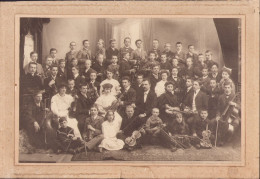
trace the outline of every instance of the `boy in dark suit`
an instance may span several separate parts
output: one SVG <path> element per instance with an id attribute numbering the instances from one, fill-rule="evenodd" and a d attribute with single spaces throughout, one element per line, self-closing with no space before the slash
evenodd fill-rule
<path id="1" fill-rule="evenodd" d="M 171 69 L 171 64 L 168 62 L 171 61 L 167 59 L 167 54 L 166 53 L 162 53 L 161 55 L 160 68 L 162 70 L 167 70 L 169 73 Z"/>
<path id="2" fill-rule="evenodd" d="M 71 64 L 73 58 L 77 58 L 76 57 L 78 53 L 78 51 L 76 49 L 76 42 L 71 42 L 70 45 L 70 51 L 66 53 L 65 58 L 67 71 L 68 71 L 70 70 L 72 66 L 71 67 L 72 62 Z"/>
<path id="3" fill-rule="evenodd" d="M 90 80 L 88 84 L 89 90 L 87 91 L 91 92 L 92 96 L 93 94 L 97 95 L 101 95 L 99 94 L 100 88 L 100 84 L 97 80 L 96 82 L 97 77 L 97 73 L 94 69 L 90 74 Z"/>
<path id="4" fill-rule="evenodd" d="M 129 61 L 130 57 L 130 56 L 129 52 L 125 52 L 124 54 L 123 52 L 123 57 L 119 65 L 119 73 L 121 77 L 127 76 L 131 77 L 136 71 L 132 66 Z"/>
<path id="5" fill-rule="evenodd" d="M 202 70 L 202 76 L 203 77 L 199 78 L 199 82 L 200 81 L 202 85 L 201 86 L 201 90 L 205 92 L 206 92 L 209 87 L 210 83 L 210 79 L 208 75 L 208 68 L 206 67 L 205 66 Z"/>
<path id="6" fill-rule="evenodd" d="M 129 53 L 129 56 L 134 50 L 130 47 L 131 45 L 131 38 L 130 37 L 126 37 L 124 40 L 124 47 L 122 48 L 120 48 L 119 53 L 119 62 L 121 62 L 121 61 L 124 57 L 125 52 L 126 53 Z"/>
<path id="7" fill-rule="evenodd" d="M 216 63 L 214 63 L 211 68 L 211 73 L 209 75 L 210 78 L 212 78 L 216 79 L 217 85 L 219 83 L 222 77 L 220 73 L 219 72 L 219 65 Z"/>
<path id="8" fill-rule="evenodd" d="M 106 48 L 106 61 L 109 63 L 106 65 L 110 65 L 112 63 L 111 59 L 112 61 L 112 56 L 117 56 L 118 59 L 119 57 L 119 51 L 116 47 L 116 41 L 115 39 L 111 39 L 109 42 L 110 46 L 107 50 Z"/>
<path id="9" fill-rule="evenodd" d="M 94 63 L 92 68 L 97 72 L 97 81 L 101 83 L 102 80 L 103 82 L 104 78 L 106 69 L 104 63 L 104 58 L 103 54 L 98 54 L 97 58 L 97 62 Z"/>
<path id="10" fill-rule="evenodd" d="M 159 74 L 160 70 L 160 66 L 157 64 L 155 64 L 152 68 L 152 72 L 149 76 L 149 79 L 151 83 L 151 90 L 154 91 L 155 91 L 155 87 L 157 83 L 161 80 L 161 76 Z"/>
<path id="11" fill-rule="evenodd" d="M 78 91 L 79 91 L 80 87 L 80 84 L 84 83 L 85 81 L 86 80 L 79 75 L 79 67 L 78 66 L 74 66 L 73 68 L 72 66 L 72 72 L 73 78 L 72 78 L 75 82 L 75 86 Z"/>
<path id="12" fill-rule="evenodd" d="M 208 49 L 205 53 L 205 59 L 206 57 L 205 62 L 206 65 L 207 63 L 208 68 L 211 69 L 212 65 L 216 63 L 216 62 L 213 61 L 212 56 L 212 52 L 209 50 Z"/>
<path id="13" fill-rule="evenodd" d="M 59 77 L 64 79 L 66 82 L 67 78 L 67 74 L 66 63 L 64 59 L 60 59 L 59 62 L 59 67 L 57 76 L 59 76 Z"/>
<path id="14" fill-rule="evenodd" d="M 194 45 L 188 45 L 188 52 L 186 56 L 186 58 L 192 58 L 192 59 L 194 66 L 196 66 L 198 62 L 198 56 L 195 51 Z"/>
<path id="15" fill-rule="evenodd" d="M 88 59 L 92 60 L 91 51 L 89 48 L 90 46 L 90 44 L 88 40 L 83 40 L 82 45 L 83 43 L 83 49 L 80 50 L 77 55 L 79 70 L 80 68 L 80 72 L 83 71 L 85 63 L 86 60 Z"/>
<path id="16" fill-rule="evenodd" d="M 159 40 L 158 39 L 154 39 L 152 43 L 153 49 L 148 52 L 149 55 L 152 51 L 155 55 L 155 60 L 159 62 L 160 54 L 161 56 L 161 51 L 159 49 Z"/>
<path id="17" fill-rule="evenodd" d="M 91 67 L 92 63 L 92 61 L 88 59 L 88 60 L 85 61 L 85 66 L 82 72 L 80 73 L 82 77 L 84 77 L 86 82 L 89 82 L 90 78 L 90 73 L 94 71 Z"/>
<path id="18" fill-rule="evenodd" d="M 171 44 L 169 43 L 165 43 L 164 47 L 164 51 L 161 53 L 165 53 L 167 57 L 168 62 L 170 60 L 171 60 L 174 55 L 174 54 L 171 50 Z"/>

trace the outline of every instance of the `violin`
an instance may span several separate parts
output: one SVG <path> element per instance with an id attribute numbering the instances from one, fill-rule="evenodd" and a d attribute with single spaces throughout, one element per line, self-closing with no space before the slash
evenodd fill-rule
<path id="1" fill-rule="evenodd" d="M 200 142 L 200 145 L 204 148 L 212 148 L 212 145 L 210 140 L 211 132 L 212 131 L 208 130 L 208 125 L 207 123 L 206 130 L 202 131 L 202 137 L 203 137 Z"/>
<path id="2" fill-rule="evenodd" d="M 123 99 L 124 93 L 121 93 L 118 98 L 118 99 L 112 102 L 111 106 L 106 109 L 109 110 L 116 111 L 118 107 L 120 104 L 122 97 Z"/>
<path id="3" fill-rule="evenodd" d="M 136 140 L 140 138 L 142 136 L 142 132 L 143 134 L 145 133 L 144 126 L 144 125 L 138 130 L 133 131 L 132 135 L 131 136 L 126 138 L 125 141 L 125 142 L 127 145 L 132 147 L 136 145 Z"/>

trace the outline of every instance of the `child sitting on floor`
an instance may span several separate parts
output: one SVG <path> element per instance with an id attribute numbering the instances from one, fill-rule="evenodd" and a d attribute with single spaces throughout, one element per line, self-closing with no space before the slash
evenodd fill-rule
<path id="1" fill-rule="evenodd" d="M 149 140 L 153 143 L 154 138 L 159 136 L 160 132 L 162 127 L 165 127 L 165 123 L 164 125 L 162 121 L 158 116 L 159 116 L 159 109 L 157 108 L 153 108 L 152 111 L 152 116 L 147 119 L 145 126 L 145 131 Z"/>
<path id="2" fill-rule="evenodd" d="M 57 131 L 57 137 L 58 153 L 64 152 L 67 153 L 67 152 L 73 154 L 80 152 L 80 150 L 79 150 L 84 144 L 84 142 L 75 136 L 74 131 L 71 127 L 67 126 L 67 121 L 66 117 L 61 117 L 59 120 L 60 127 Z"/>

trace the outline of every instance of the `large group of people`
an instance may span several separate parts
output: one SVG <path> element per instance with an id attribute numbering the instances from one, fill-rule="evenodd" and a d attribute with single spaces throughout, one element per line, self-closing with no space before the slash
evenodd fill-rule
<path id="1" fill-rule="evenodd" d="M 187 53 L 183 49 L 182 42 L 176 42 L 176 52 L 172 51 L 171 43 L 165 43 L 163 52 L 159 50 L 160 45 L 159 40 L 154 39 L 152 44 L 153 49 L 146 52 L 143 48 L 141 39 L 135 41 L 136 49 L 131 48 L 131 38 L 127 37 L 124 40 L 124 47 L 117 49 L 115 39 L 109 40 L 110 47 L 105 49 L 102 38 L 97 43 L 97 50 L 93 53 L 90 49 L 90 43 L 87 39 L 82 42 L 83 48 L 77 52 L 75 41 L 69 44 L 70 50 L 63 59 L 57 59 L 58 49 L 51 48 L 48 56 L 38 64 L 38 52 L 31 52 L 30 56 L 31 60 L 24 68 L 24 74 L 21 78 L 21 90 L 20 127 L 26 130 L 32 144 L 38 147 L 48 146 L 58 152 L 69 152 L 74 153 L 82 151 L 99 150 L 97 151 L 126 149 L 133 150 L 143 145 L 156 144 L 164 146 L 174 151 L 178 148 L 188 148 L 192 146 L 199 148 L 209 148 L 213 146 L 221 146 L 230 141 L 240 128 L 240 96 L 231 77 L 232 70 L 226 67 L 220 68 L 218 63 L 213 58 L 213 53 L 209 49 L 204 53 L 196 54 L 194 45 L 189 45 Z"/>

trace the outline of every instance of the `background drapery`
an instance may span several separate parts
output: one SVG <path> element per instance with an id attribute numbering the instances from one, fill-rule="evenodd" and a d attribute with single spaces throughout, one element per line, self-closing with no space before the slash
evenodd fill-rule
<path id="1" fill-rule="evenodd" d="M 179 41 L 183 42 L 183 48 L 186 52 L 188 44 L 193 44 L 198 52 L 203 53 L 208 49 L 213 51 L 214 59 L 219 62 L 222 67 L 223 63 L 222 51 L 215 25 L 212 18 L 204 19 L 194 19 L 188 18 L 184 19 L 168 18 L 127 18 L 108 18 L 110 19 L 100 18 L 52 18 L 49 24 L 45 24 L 43 27 L 43 57 L 47 56 L 49 52 L 49 49 L 54 47 L 58 49 L 58 58 L 64 58 L 67 51 L 69 51 L 69 43 L 72 41 L 76 41 L 78 50 L 82 48 L 82 40 L 87 39 L 90 41 L 90 49 L 95 53 L 97 40 L 101 38 L 105 40 L 105 46 L 108 47 L 110 38 L 115 38 L 117 41 L 117 47 L 119 48 L 123 46 L 123 40 L 126 36 L 130 36 L 132 39 L 131 47 L 135 49 L 135 40 L 140 39 L 144 40 L 144 50 L 149 51 L 152 47 L 152 40 L 155 38 L 160 41 L 160 49 L 163 50 L 164 43 L 169 42 L 172 44 L 172 50 L 175 51 L 175 43 Z"/>

